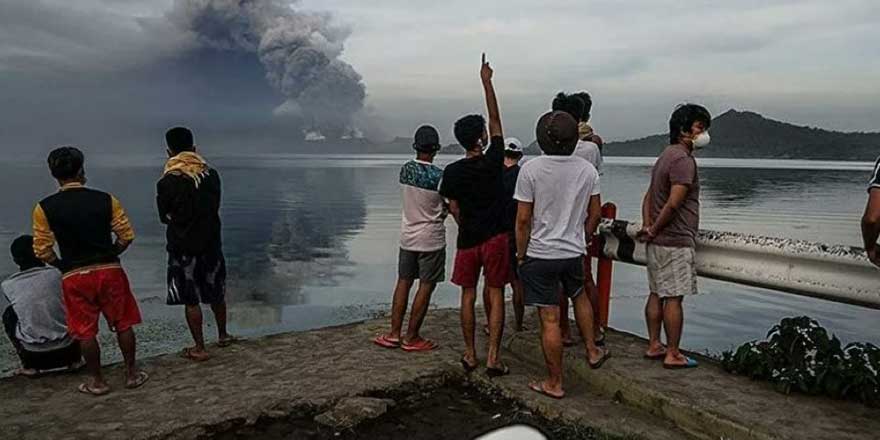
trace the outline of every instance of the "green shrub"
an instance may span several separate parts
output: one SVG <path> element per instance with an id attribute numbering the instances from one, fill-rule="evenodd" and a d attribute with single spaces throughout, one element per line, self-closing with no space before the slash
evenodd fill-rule
<path id="1" fill-rule="evenodd" d="M 771 382 L 779 391 L 787 394 L 793 391 L 815 395 L 825 395 L 837 398 L 856 400 L 874 406 L 880 404 L 880 349 L 872 344 L 862 343 L 852 343 L 843 348 L 839 339 L 831 335 L 813 319 L 804 316 L 784 319 L 769 331 L 765 340 L 748 342 L 734 351 L 727 351 L 722 354 L 722 367 L 729 372 Z"/>

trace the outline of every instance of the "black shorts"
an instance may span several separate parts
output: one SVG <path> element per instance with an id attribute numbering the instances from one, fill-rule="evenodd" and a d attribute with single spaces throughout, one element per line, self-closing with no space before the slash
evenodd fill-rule
<path id="1" fill-rule="evenodd" d="M 167 299 L 167 305 L 223 304 L 225 300 L 226 270 L 225 260 L 222 252 L 217 251 L 198 255 L 189 255 L 169 253 L 168 258 L 167 281 L 168 290 Z"/>
<path id="2" fill-rule="evenodd" d="M 15 332 L 18 325 L 18 317 L 12 307 L 8 306 L 2 316 L 2 320 L 4 329 L 19 357 L 24 368 L 34 369 L 44 371 L 67 367 L 76 363 L 82 360 L 79 342 L 75 341 L 65 347 L 55 349 L 48 351 L 30 351 L 24 348 L 22 344 L 16 337 Z"/>
<path id="3" fill-rule="evenodd" d="M 560 298 L 560 285 L 562 288 L 562 293 L 570 298 L 576 298 L 584 289 L 584 268 L 583 257 L 579 257 L 567 259 L 539 259 L 528 257 L 519 265 L 519 275 L 524 291 L 524 301 L 526 305 L 542 307 L 558 306 Z"/>
<path id="4" fill-rule="evenodd" d="M 399 250 L 398 273 L 399 278 L 409 280 L 419 279 L 421 281 L 437 283 L 442 282 L 445 278 L 446 253 L 445 248 L 436 251 L 424 252 L 413 251 L 402 249 Z"/>

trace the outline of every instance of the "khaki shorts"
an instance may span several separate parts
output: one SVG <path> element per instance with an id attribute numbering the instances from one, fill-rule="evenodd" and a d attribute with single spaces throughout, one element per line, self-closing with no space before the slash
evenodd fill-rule
<path id="1" fill-rule="evenodd" d="M 650 292 L 662 297 L 676 297 L 694 295 L 698 293 L 697 284 L 697 274 L 695 260 L 695 249 L 688 247 L 668 247 L 649 244 L 647 248 L 647 268 Z"/>

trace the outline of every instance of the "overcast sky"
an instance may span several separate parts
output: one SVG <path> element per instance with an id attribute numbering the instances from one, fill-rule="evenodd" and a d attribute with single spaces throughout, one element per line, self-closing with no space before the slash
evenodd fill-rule
<path id="1" fill-rule="evenodd" d="M 485 50 L 494 69 L 506 132 L 531 141 L 535 121 L 557 91 L 587 90 L 594 96 L 593 125 L 607 139 L 626 139 L 662 132 L 673 105 L 686 101 L 705 103 L 714 114 L 733 108 L 756 111 L 778 120 L 847 131 L 880 131 L 880 2 L 874 0 L 798 1 L 794 0 L 678 1 L 640 0 L 560 0 L 540 2 L 519 0 L 447 1 L 401 0 L 304 0 L 293 8 L 333 13 L 338 24 L 351 30 L 341 57 L 363 76 L 367 97 L 362 123 L 387 136 L 410 136 L 420 122 L 435 123 L 447 142 L 452 142 L 451 124 L 459 115 L 483 111 L 478 74 L 480 53 Z M 210 71 L 227 71 L 221 79 L 206 76 L 204 68 L 193 74 L 186 61 L 173 56 L 192 42 L 171 29 L 167 15 L 174 0 L 0 0 L 0 149 L 9 150 L 22 143 L 111 142 L 106 137 L 130 135 L 123 142 L 191 116 L 194 125 L 218 132 L 223 125 L 242 127 L 237 136 L 273 117 L 272 108 L 283 102 L 259 75 L 231 67 L 248 61 L 236 58 L 212 62 Z M 205 84 L 198 93 L 188 90 L 201 80 Z"/>

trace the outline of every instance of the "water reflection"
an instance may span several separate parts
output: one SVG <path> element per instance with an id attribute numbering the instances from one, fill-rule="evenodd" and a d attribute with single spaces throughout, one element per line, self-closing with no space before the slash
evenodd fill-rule
<path id="1" fill-rule="evenodd" d="M 781 173 L 779 170 L 765 169 L 703 168 L 701 172 L 701 184 L 705 191 L 704 198 L 708 198 L 719 204 L 729 206 L 744 206 L 753 203 L 756 199 L 781 194 L 793 195 L 810 193 L 819 189 L 823 192 L 833 191 L 842 184 L 849 190 L 854 182 L 859 180 L 858 173 L 846 171 L 787 170 Z"/>
<path id="2" fill-rule="evenodd" d="M 345 242 L 364 227 L 366 212 L 364 196 L 357 183 L 356 173 L 350 169 L 328 171 L 299 168 L 263 172 L 250 168 L 234 168 L 226 171 L 225 218 L 224 244 L 229 266 L 228 294 L 236 325 L 247 328 L 264 327 L 286 321 L 284 306 L 309 304 L 305 285 L 337 286 L 346 275 L 346 267 L 351 267 Z"/>

